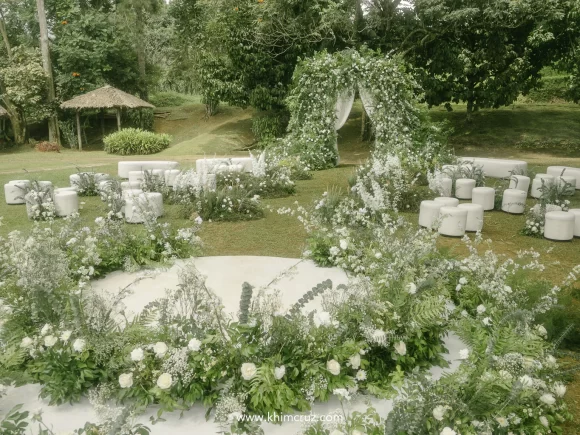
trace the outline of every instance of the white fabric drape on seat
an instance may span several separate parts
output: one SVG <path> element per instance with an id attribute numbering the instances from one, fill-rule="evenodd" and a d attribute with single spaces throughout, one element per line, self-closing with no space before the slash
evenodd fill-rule
<path id="1" fill-rule="evenodd" d="M 355 92 L 351 90 L 342 92 L 338 97 L 336 104 L 336 109 L 335 130 L 339 130 L 346 122 L 351 111 L 353 104 L 354 100 Z"/>

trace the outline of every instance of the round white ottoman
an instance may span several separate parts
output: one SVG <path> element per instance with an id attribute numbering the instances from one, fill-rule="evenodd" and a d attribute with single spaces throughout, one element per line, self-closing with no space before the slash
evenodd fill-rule
<path id="1" fill-rule="evenodd" d="M 24 198 L 26 191 L 26 189 L 30 187 L 30 180 L 13 180 L 4 185 L 5 199 L 6 203 L 10 205 L 24 204 L 27 202 Z"/>
<path id="2" fill-rule="evenodd" d="M 131 182 L 140 182 L 144 180 L 145 176 L 144 171 L 130 171 L 128 175 L 128 181 Z"/>
<path id="3" fill-rule="evenodd" d="M 70 215 L 78 211 L 79 207 L 79 204 L 77 192 L 73 191 L 61 191 L 59 192 L 55 192 L 54 199 L 56 215 L 61 217 Z"/>
<path id="4" fill-rule="evenodd" d="M 510 179 L 509 189 L 513 189 L 525 191 L 527 193 L 529 190 L 530 183 L 531 181 L 529 177 L 521 175 L 512 175 Z"/>
<path id="5" fill-rule="evenodd" d="M 445 197 L 451 197 L 452 193 L 453 180 L 450 178 L 442 178 L 440 184 L 441 182 L 441 195 Z"/>
<path id="6" fill-rule="evenodd" d="M 576 237 L 580 237 L 580 209 L 571 209 L 570 208 L 569 213 L 574 215 L 575 217 L 575 223 L 574 236 Z"/>
<path id="7" fill-rule="evenodd" d="M 50 181 L 38 181 L 38 184 L 41 189 L 45 191 L 50 191 L 52 195 L 53 190 L 54 192 L 54 187 L 52 182 Z"/>
<path id="8" fill-rule="evenodd" d="M 79 186 L 81 178 L 79 174 L 71 174 L 69 177 L 70 185 L 73 187 Z"/>
<path id="9" fill-rule="evenodd" d="M 421 202 L 420 206 L 419 219 L 419 225 L 426 228 L 431 229 L 435 229 L 435 225 L 439 217 L 440 210 L 443 205 L 441 202 L 426 200 Z"/>
<path id="10" fill-rule="evenodd" d="M 481 205 L 472 203 L 459 204 L 457 208 L 467 210 L 467 220 L 465 228 L 466 231 L 474 232 L 481 231 L 483 227 L 484 211 L 483 207 Z"/>
<path id="11" fill-rule="evenodd" d="M 543 185 L 549 186 L 554 182 L 554 178 L 552 175 L 544 174 L 537 174 L 535 178 L 532 183 L 532 186 L 530 195 L 534 198 L 538 199 L 543 195 L 541 189 Z"/>
<path id="12" fill-rule="evenodd" d="M 106 188 L 109 183 L 109 181 L 107 180 L 103 180 L 98 182 L 98 190 L 99 192 L 103 192 Z"/>
<path id="13" fill-rule="evenodd" d="M 525 210 L 526 201 L 527 193 L 521 190 L 513 189 L 505 189 L 502 200 L 502 211 L 513 214 L 523 214 Z"/>
<path id="14" fill-rule="evenodd" d="M 164 174 L 165 180 L 165 184 L 168 186 L 173 187 L 175 183 L 175 181 L 177 177 L 181 172 L 182 171 L 175 169 L 171 169 L 173 170 L 166 170 Z"/>
<path id="15" fill-rule="evenodd" d="M 457 198 L 445 197 L 438 197 L 434 199 L 434 201 L 439 202 L 444 206 L 451 207 L 455 207 L 459 204 L 459 200 Z"/>
<path id="16" fill-rule="evenodd" d="M 110 175 L 105 173 L 95 173 L 94 175 L 96 184 L 99 184 L 100 182 L 110 180 Z"/>
<path id="17" fill-rule="evenodd" d="M 476 185 L 476 181 L 472 179 L 462 178 L 456 180 L 455 187 L 455 194 L 456 198 L 461 199 L 472 199 L 472 192 Z"/>
<path id="18" fill-rule="evenodd" d="M 563 188 L 566 187 L 567 189 L 562 193 L 566 195 L 572 196 L 576 193 L 575 192 L 577 185 L 577 181 L 575 177 L 573 176 L 562 175 L 564 176 L 556 177 L 555 179 L 555 183 Z"/>
<path id="19" fill-rule="evenodd" d="M 125 218 L 126 222 L 131 223 L 143 223 L 144 221 L 142 210 L 138 196 L 132 196 L 125 199 L 125 205 L 124 209 L 125 213 Z"/>
<path id="20" fill-rule="evenodd" d="M 472 203 L 475 204 L 481 205 L 484 211 L 494 210 L 495 206 L 495 189 L 490 187 L 475 187 L 472 192 Z"/>
<path id="21" fill-rule="evenodd" d="M 132 198 L 136 198 L 141 194 L 143 193 L 143 190 L 139 189 L 125 189 L 127 190 L 123 190 L 123 199 L 128 200 L 126 199 Z"/>
<path id="22" fill-rule="evenodd" d="M 163 198 L 161 193 L 153 192 L 146 192 L 139 195 L 139 200 L 145 208 L 145 210 L 151 210 L 157 218 L 163 216 Z"/>
<path id="23" fill-rule="evenodd" d="M 438 230 L 439 234 L 447 236 L 457 237 L 461 237 L 465 235 L 467 220 L 468 210 L 456 207 L 449 207 L 445 206 L 440 209 L 440 224 Z"/>
<path id="24" fill-rule="evenodd" d="M 77 192 L 77 191 L 76 187 L 64 187 L 60 188 L 57 188 L 54 190 L 54 194 L 61 192 Z"/>
<path id="25" fill-rule="evenodd" d="M 573 239 L 575 226 L 575 214 L 561 211 L 552 211 L 545 214 L 544 237 L 551 240 L 560 241 L 568 241 Z"/>
<path id="26" fill-rule="evenodd" d="M 124 181 L 126 182 L 121 182 L 121 189 L 123 190 L 136 189 L 140 189 L 141 185 L 141 182 L 132 182 Z"/>

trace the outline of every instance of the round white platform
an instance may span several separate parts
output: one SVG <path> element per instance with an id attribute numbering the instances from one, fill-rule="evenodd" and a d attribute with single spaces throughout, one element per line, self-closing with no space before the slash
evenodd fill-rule
<path id="1" fill-rule="evenodd" d="M 226 313 L 237 313 L 242 284 L 247 281 L 257 289 L 266 286 L 281 291 L 283 303 L 288 307 L 299 299 L 310 289 L 326 279 L 332 280 L 334 286 L 347 283 L 347 276 L 342 270 L 335 268 L 318 268 L 313 262 L 285 258 L 240 256 L 236 257 L 203 257 L 192 260 L 198 270 L 207 277 L 206 285 L 222 298 Z M 48 402 L 38 398 L 40 389 L 38 385 L 28 385 L 18 388 L 11 388 L 6 396 L 0 399 L 0 418 L 15 405 L 23 404 L 25 410 L 33 411 L 43 408 L 43 421 L 57 433 L 71 431 L 82 427 L 88 421 L 98 423 L 96 414 L 86 399 L 74 405 L 48 406 Z M 164 295 L 166 289 L 176 288 L 178 281 L 178 270 L 184 267 L 184 261 L 179 261 L 171 268 L 133 273 L 115 272 L 102 279 L 92 282 L 94 291 L 114 292 L 129 285 L 139 277 L 151 275 L 132 285 L 133 294 L 124 300 L 127 314 L 140 312 L 146 304 Z M 162 414 L 166 422 L 150 425 L 149 417 L 156 414 L 158 407 L 151 407 L 137 420 L 150 428 L 152 434 L 188 435 L 194 433 L 204 435 L 217 433 L 220 427 L 211 419 L 206 421 L 203 405 L 197 405 L 180 418 L 180 412 Z M 455 370 L 458 365 L 459 350 L 465 347 L 456 336 L 450 335 L 445 341 L 450 354 L 444 356 L 451 363 L 449 369 L 434 367 L 429 371 L 436 380 L 445 371 Z M 304 424 L 297 419 L 292 422 L 286 422 L 281 425 L 263 422 L 262 427 L 267 435 L 287 435 L 299 433 Z M 364 411 L 367 407 L 363 401 L 369 399 L 381 416 L 386 417 L 392 408 L 392 401 L 362 396 L 348 407 L 351 412 L 355 410 Z M 340 406 L 338 399 L 333 397 L 327 403 L 314 403 L 311 413 L 321 415 L 335 412 Z M 320 308 L 320 296 L 305 307 L 309 310 Z M 272 283 L 283 272 L 284 276 Z"/>

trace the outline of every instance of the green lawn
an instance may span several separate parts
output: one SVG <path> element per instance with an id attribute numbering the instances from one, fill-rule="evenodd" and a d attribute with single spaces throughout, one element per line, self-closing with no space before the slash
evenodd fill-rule
<path id="1" fill-rule="evenodd" d="M 438 121 L 447 121 L 454 131 L 450 141 L 459 155 L 519 158 L 527 160 L 533 172 L 541 172 L 549 165 L 563 164 L 580 167 L 580 151 L 562 150 L 558 145 L 564 143 L 580 144 L 580 110 L 578 106 L 565 104 L 522 105 L 491 111 L 482 111 L 476 114 L 472 123 L 466 124 L 464 107 L 456 106 L 454 112 L 449 113 L 439 108 L 432 109 L 433 118 Z M 246 222 L 205 223 L 200 234 L 205 244 L 205 255 L 262 255 L 288 257 L 299 257 L 304 248 L 305 233 L 297 218 L 276 213 L 279 207 L 293 207 L 296 200 L 303 205 L 309 204 L 326 190 L 335 186 L 346 190 L 348 178 L 359 163 L 368 157 L 369 145 L 360 141 L 361 106 L 356 104 L 348 123 L 339 133 L 339 146 L 341 154 L 341 166 L 331 170 L 316 172 L 312 180 L 297 182 L 297 194 L 289 198 L 265 200 L 267 209 L 264 219 Z M 159 154 L 143 158 L 178 160 L 186 168 L 193 165 L 196 159 L 204 155 L 246 155 L 244 149 L 252 144 L 251 123 L 251 111 L 224 106 L 220 114 L 208 120 L 204 119 L 204 109 L 200 103 L 176 108 L 164 109 L 171 112 L 168 118 L 156 118 L 156 131 L 173 134 L 173 142 L 170 148 Z M 76 171 L 75 167 L 94 167 L 100 171 L 116 174 L 118 160 L 136 158 L 112 156 L 96 149 L 81 152 L 69 150 L 56 154 L 39 153 L 29 148 L 21 148 L 0 154 L 0 184 L 19 178 L 33 178 L 52 181 L 56 186 L 68 186 L 68 176 Z M 484 235 L 494 241 L 493 250 L 514 256 L 519 250 L 532 248 L 540 252 L 548 268 L 543 277 L 558 283 L 573 266 L 580 264 L 580 239 L 561 243 L 521 236 L 518 231 L 523 227 L 525 218 L 494 211 L 485 214 Z M 7 206 L 2 199 L 0 203 L 0 216 L 4 216 L 4 226 L 0 227 L 0 236 L 15 229 L 26 230 L 33 225 L 27 220 L 25 206 Z M 84 198 L 81 213 L 89 225 L 97 216 L 104 214 L 105 208 L 99 198 Z M 552 143 L 553 149 L 539 153 L 517 148 L 523 141 Z M 570 385 L 569 404 L 580 416 L 580 381 Z M 189 225 L 188 220 L 178 219 L 176 207 L 167 205 L 164 220 L 178 226 Z M 440 244 L 459 256 L 463 254 L 461 244 L 457 239 L 441 238 Z M 580 208 L 580 190 L 572 199 L 574 208 Z M 579 299 L 574 299 L 568 309 L 580 307 Z M 569 433 L 580 433 L 580 427 L 574 426 Z M 416 223 L 417 214 L 409 214 L 408 218 Z"/>

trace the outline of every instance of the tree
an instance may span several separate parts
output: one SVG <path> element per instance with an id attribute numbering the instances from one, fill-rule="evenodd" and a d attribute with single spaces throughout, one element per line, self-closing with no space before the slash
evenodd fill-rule
<path id="1" fill-rule="evenodd" d="M 550 48 L 554 42 L 554 34 L 550 32 L 548 23 L 562 13 L 562 3 L 557 0 L 523 0 L 516 2 L 505 0 L 416 0 L 415 8 L 421 26 L 407 39 L 403 47 L 409 60 L 417 67 L 422 77 L 426 101 L 431 105 L 437 105 L 452 102 L 466 102 L 468 121 L 473 112 L 481 108 L 495 108 L 513 103 L 520 94 L 524 94 L 537 85 L 542 67 L 550 63 L 552 59 Z"/>
<path id="2" fill-rule="evenodd" d="M 53 105 L 56 98 L 55 95 L 55 88 L 52 68 L 52 64 L 49 45 L 47 21 L 44 4 L 44 0 L 36 0 L 38 19 L 40 30 L 40 43 L 43 67 L 46 77 L 48 104 Z M 48 120 L 49 141 L 53 143 L 60 143 L 60 139 L 56 112 L 53 108 L 53 112 Z"/>

